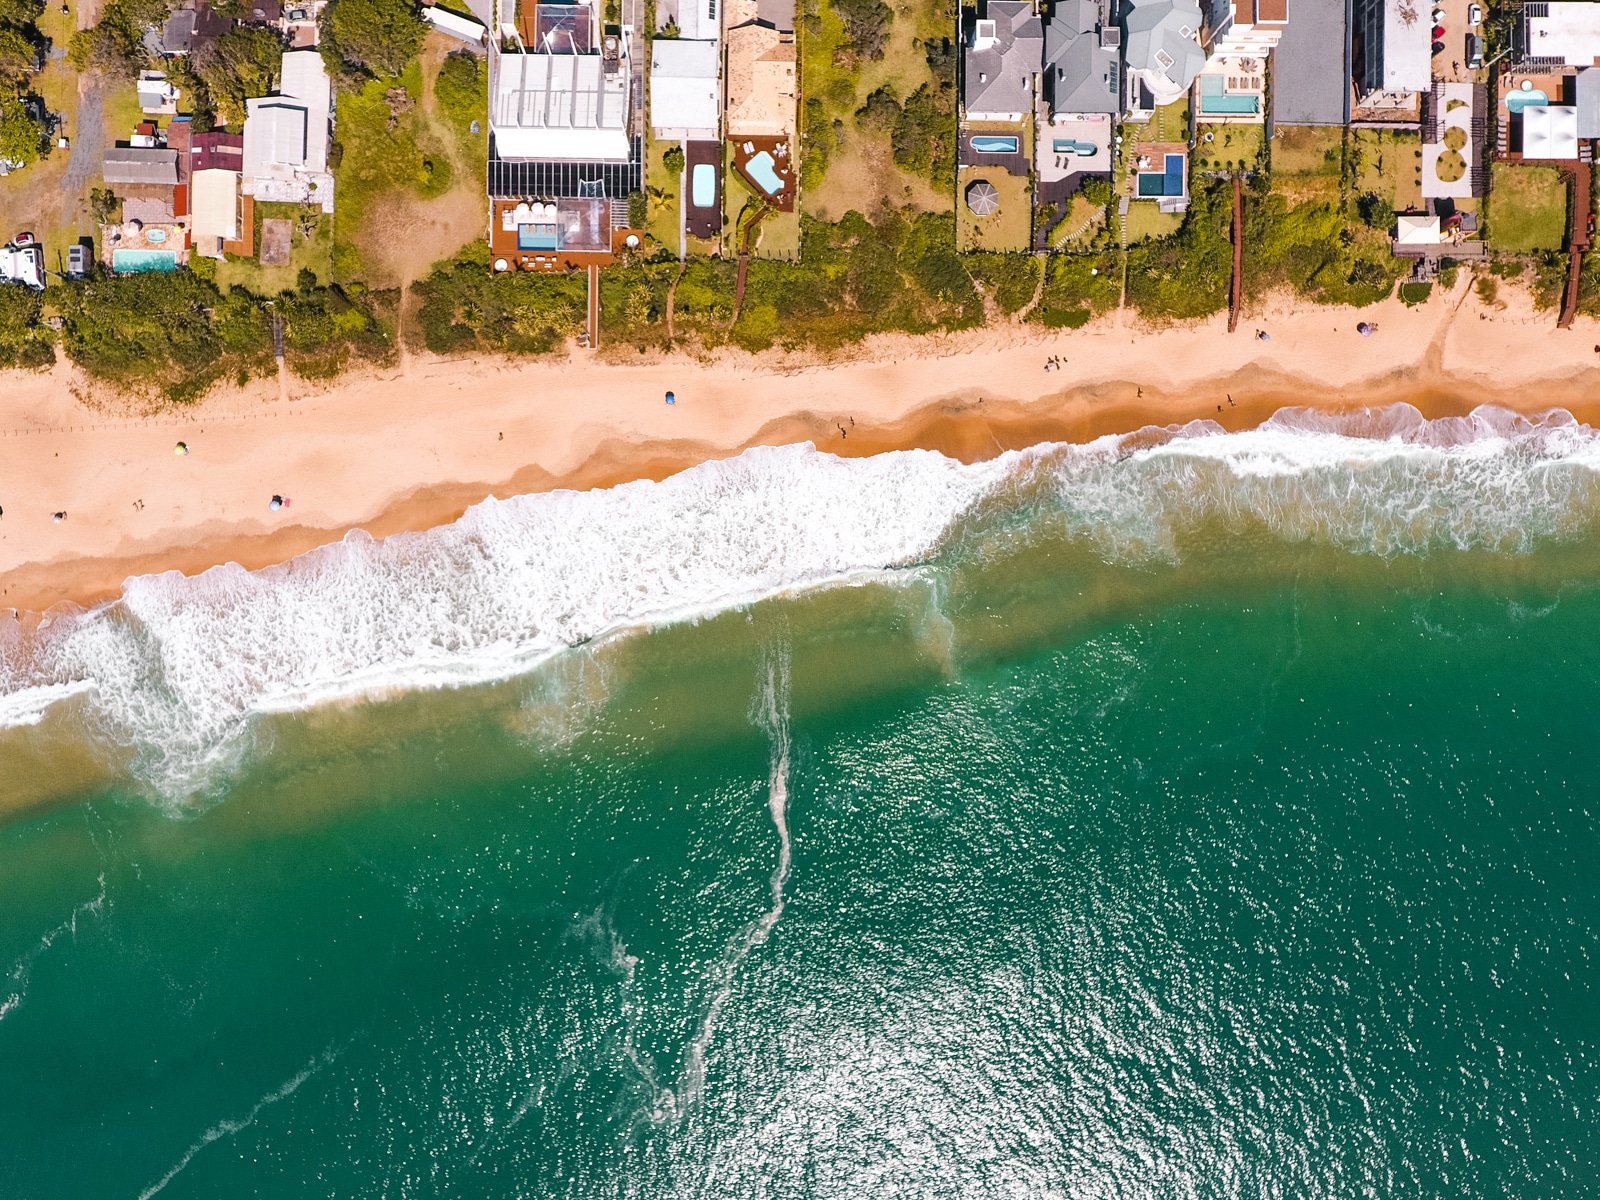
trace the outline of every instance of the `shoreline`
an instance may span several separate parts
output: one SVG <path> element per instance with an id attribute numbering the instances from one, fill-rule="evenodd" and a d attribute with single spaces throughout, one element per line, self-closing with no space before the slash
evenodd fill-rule
<path id="1" fill-rule="evenodd" d="M 1046 441 L 1077 441 L 1206 418 L 1232 430 L 1253 427 L 1284 406 L 1344 411 L 1406 402 L 1432 418 L 1461 415 L 1487 402 L 1529 414 L 1563 407 L 1585 423 L 1600 423 L 1600 324 L 1581 317 L 1574 330 L 1557 332 L 1524 294 L 1502 289 L 1503 303 L 1484 307 L 1465 273 L 1454 291 L 1411 310 L 1394 299 L 1363 310 L 1275 302 L 1230 337 L 1223 316 L 1169 328 L 1135 330 L 1114 317 L 1075 331 L 996 326 L 967 334 L 875 337 L 855 356 L 828 363 L 730 352 L 709 363 L 682 355 L 629 364 L 612 359 L 448 360 L 411 356 L 397 373 L 352 375 L 322 389 L 271 382 L 216 395 L 189 409 L 120 417 L 94 411 L 76 398 L 83 380 L 67 365 L 44 374 L 8 373 L 0 421 L 0 608 L 37 615 L 63 604 L 91 606 L 119 597 L 125 578 L 174 570 L 191 575 L 230 560 L 257 571 L 362 529 L 375 538 L 447 524 L 484 498 L 563 488 L 583 490 L 665 475 L 757 445 L 812 441 L 823 451 L 853 457 L 918 446 L 969 462 Z M 1361 339 L 1353 329 L 1359 319 L 1378 322 L 1378 335 Z M 273 493 L 292 501 L 282 514 L 267 511 Z M 1065 359 L 1056 372 L 1043 369 L 1051 354 Z M 180 438 L 191 447 L 187 458 L 172 455 Z"/>

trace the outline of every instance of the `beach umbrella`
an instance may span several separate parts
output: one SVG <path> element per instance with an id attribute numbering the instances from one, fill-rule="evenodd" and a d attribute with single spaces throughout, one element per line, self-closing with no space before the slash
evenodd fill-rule
<path id="1" fill-rule="evenodd" d="M 668 405 L 675 405 L 675 393 L 669 390 L 665 394 L 665 403 Z"/>
<path id="2" fill-rule="evenodd" d="M 966 204 L 976 216 L 989 216 L 998 211 L 1000 200 L 998 191 L 992 183 L 984 180 L 979 180 L 970 185 L 966 192 Z"/>
<path id="3" fill-rule="evenodd" d="M 180 441 L 175 444 L 174 451 L 175 456 L 186 456 L 189 452 L 186 442 Z"/>
<path id="4" fill-rule="evenodd" d="M 1358 333 L 1363 336 L 1370 336 L 1373 331 L 1373 327 L 1368 322 L 1360 322 L 1357 326 Z"/>

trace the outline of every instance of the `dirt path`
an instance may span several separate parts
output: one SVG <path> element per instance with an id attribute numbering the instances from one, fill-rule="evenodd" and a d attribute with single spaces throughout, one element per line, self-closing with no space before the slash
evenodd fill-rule
<path id="1" fill-rule="evenodd" d="M 67 170 L 61 182 L 62 207 L 60 224 L 64 226 L 77 226 L 79 219 L 80 197 L 84 196 L 91 181 L 100 175 L 105 145 L 105 135 L 103 125 L 103 104 L 107 83 L 99 74 L 92 73 L 80 76 L 78 105 L 76 119 L 68 131 L 71 140 Z"/>

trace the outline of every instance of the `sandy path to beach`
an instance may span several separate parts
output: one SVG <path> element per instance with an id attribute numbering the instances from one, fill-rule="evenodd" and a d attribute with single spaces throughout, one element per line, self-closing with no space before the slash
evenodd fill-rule
<path id="1" fill-rule="evenodd" d="M 410 358 L 405 371 L 351 378 L 320 392 L 296 384 L 282 401 L 275 379 L 168 416 L 119 416 L 87 407 L 73 395 L 82 383 L 68 366 L 42 376 L 7 374 L 0 393 L 0 607 L 39 611 L 64 601 L 91 603 L 117 595 L 126 576 L 170 569 L 194 572 L 229 559 L 260 568 L 362 527 L 379 536 L 448 522 L 481 498 L 560 486 L 591 487 L 665 473 L 754 444 L 811 440 L 825 450 L 854 455 L 919 444 L 971 459 L 1043 440 L 1083 440 L 1099 434 L 1203 417 L 1241 428 L 1288 403 L 1346 407 L 1406 399 L 1435 416 L 1492 400 L 1530 412 L 1563 405 L 1588 420 L 1600 377 L 1600 330 L 1589 320 L 1566 332 L 1507 289 L 1504 307 L 1482 308 L 1464 275 L 1454 294 L 1409 311 L 1396 301 L 1362 311 L 1275 305 L 1228 336 L 1224 317 L 1165 331 L 1139 331 L 1114 321 L 1076 332 L 997 328 L 949 338 L 876 338 L 856 360 L 822 366 L 730 353 L 707 365 L 683 357 L 631 366 L 577 357 L 552 363 Z M 1377 321 L 1378 336 L 1357 336 L 1358 320 Z M 281 513 L 268 510 L 274 493 L 292 501 Z M 1043 369 L 1051 354 L 1065 359 L 1059 372 Z M 180 438 L 191 453 L 173 456 Z"/>

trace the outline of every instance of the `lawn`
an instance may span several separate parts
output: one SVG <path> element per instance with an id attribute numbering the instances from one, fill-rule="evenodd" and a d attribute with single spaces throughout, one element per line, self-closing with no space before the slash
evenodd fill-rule
<path id="1" fill-rule="evenodd" d="M 996 168 L 973 168 L 962 171 L 958 182 L 957 219 L 957 246 L 958 250 L 1025 251 L 1031 247 L 1031 221 L 1032 209 L 1029 179 Z M 999 209 L 992 216 L 980 217 L 971 212 L 965 201 L 968 187 L 981 180 L 986 180 L 995 186 L 999 194 Z"/>
<path id="2" fill-rule="evenodd" d="M 924 85 L 938 86 L 918 40 L 950 37 L 955 27 L 955 13 L 943 3 L 896 4 L 882 58 L 857 61 L 851 56 L 845 25 L 830 3 L 819 0 L 816 20 L 799 22 L 803 131 L 801 199 L 806 213 L 833 222 L 849 211 L 872 213 L 884 202 L 937 212 L 949 210 L 950 197 L 927 179 L 902 169 L 893 159 L 889 130 L 863 129 L 854 116 L 874 91 L 887 87 L 900 103 Z M 953 145 L 955 117 L 951 113 L 948 134 Z"/>
<path id="3" fill-rule="evenodd" d="M 1264 127 L 1259 124 L 1201 124 L 1197 130 L 1197 145 L 1193 158 L 1195 169 L 1209 171 L 1250 170 L 1257 166 L 1264 140 Z"/>
<path id="4" fill-rule="evenodd" d="M 1186 97 L 1156 109 L 1140 135 L 1142 141 L 1173 142 L 1187 142 L 1189 135 L 1189 105 Z"/>
<path id="5" fill-rule="evenodd" d="M 332 266 L 337 279 L 361 279 L 379 286 L 399 284 L 422 275 L 429 266 L 483 235 L 486 218 L 483 171 L 487 153 L 483 119 L 486 73 L 480 60 L 476 93 L 452 98 L 450 112 L 434 95 L 437 74 L 450 42 L 431 34 L 419 62 L 413 62 L 398 79 L 369 82 L 362 90 L 338 94 L 335 138 L 341 149 L 335 170 L 335 208 L 332 239 Z M 472 118 L 479 119 L 480 133 L 471 134 Z"/>
<path id="6" fill-rule="evenodd" d="M 1067 249 L 1081 250 L 1086 248 L 1105 225 L 1106 213 L 1105 206 L 1093 204 L 1081 194 L 1075 194 L 1072 199 L 1068 213 L 1054 232 L 1053 248 L 1058 250 Z"/>
<path id="7" fill-rule="evenodd" d="M 224 290 L 240 287 L 256 295 L 269 297 L 297 287 L 299 271 L 309 268 L 324 285 L 332 279 L 333 219 L 318 208 L 276 203 L 259 203 L 254 205 L 254 229 L 252 245 L 259 254 L 263 219 L 286 218 L 291 222 L 291 248 L 289 264 L 277 267 L 262 266 L 256 259 L 231 258 L 217 264 L 215 278 L 218 287 Z"/>
<path id="8" fill-rule="evenodd" d="M 1342 198 L 1342 170 L 1344 130 L 1339 128 L 1286 126 L 1277 128 L 1270 144 L 1273 191 L 1283 195 L 1290 205 L 1321 202 L 1338 205 Z"/>
<path id="9" fill-rule="evenodd" d="M 679 143 L 651 138 L 647 142 L 645 173 L 645 186 L 649 209 L 647 224 L 648 233 L 655 242 L 676 256 L 680 251 L 680 177 L 666 169 L 663 161 L 666 152 Z"/>
<path id="10" fill-rule="evenodd" d="M 1523 253 L 1541 250 L 1559 250 L 1563 244 L 1566 224 L 1567 190 L 1562 178 L 1555 168 L 1495 162 L 1492 169 L 1488 217 L 1488 239 L 1494 250 Z"/>
<path id="11" fill-rule="evenodd" d="M 1127 242 L 1131 244 L 1149 239 L 1160 240 L 1174 235 L 1183 223 L 1183 214 L 1163 213 L 1155 201 L 1144 200 L 1131 202 L 1126 219 Z"/>
<path id="12" fill-rule="evenodd" d="M 1420 134 L 1416 131 L 1389 131 L 1373 129 L 1355 129 L 1351 134 L 1353 181 L 1357 195 L 1373 193 L 1387 197 L 1397 211 L 1419 210 L 1424 206 L 1421 191 L 1422 164 Z"/>

